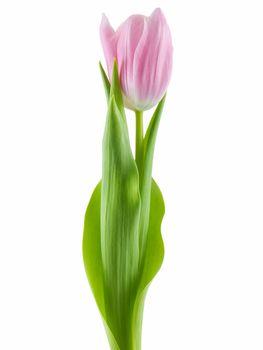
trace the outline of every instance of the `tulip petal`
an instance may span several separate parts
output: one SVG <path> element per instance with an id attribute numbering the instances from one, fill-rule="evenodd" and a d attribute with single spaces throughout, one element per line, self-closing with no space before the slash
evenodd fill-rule
<path id="1" fill-rule="evenodd" d="M 133 66 L 134 54 L 145 28 L 145 16 L 139 15 L 133 15 L 126 20 L 119 28 L 117 31 L 118 38 L 117 49 L 117 56 L 121 85 L 125 96 L 129 96 L 132 101 L 135 96 L 136 87 L 133 83 Z"/>
<path id="2" fill-rule="evenodd" d="M 108 19 L 104 13 L 102 17 L 100 28 L 100 36 L 103 49 L 106 61 L 109 76 L 111 78 L 114 59 L 116 56 L 116 37 L 114 29 L 111 26 Z"/>
<path id="3" fill-rule="evenodd" d="M 173 51 L 172 40 L 170 30 L 165 18 L 163 14 L 160 9 L 156 9 L 153 15 L 158 16 L 158 21 L 161 25 L 160 42 L 159 40 L 158 54 L 156 58 L 156 68 L 154 78 L 154 82 L 158 87 L 158 89 L 151 89 L 151 91 L 155 91 L 155 93 L 152 97 L 153 99 L 158 101 L 162 98 L 166 91 L 168 86 L 171 75 L 172 69 L 172 55 Z"/>
<path id="4" fill-rule="evenodd" d="M 104 51 L 110 79 L 111 78 L 112 68 L 114 58 L 116 58 L 118 65 L 119 75 L 125 106 L 135 111 L 141 111 L 149 109 L 159 102 L 165 93 L 170 79 L 172 68 L 172 43 L 170 29 L 161 10 L 157 7 L 149 17 L 138 15 L 132 15 L 123 23 L 119 27 L 115 33 L 105 15 L 103 16 L 101 24 L 101 39 Z"/>
<path id="5" fill-rule="evenodd" d="M 167 42 L 167 38 L 164 34 L 168 27 L 164 17 L 160 9 L 156 9 L 153 13 L 147 20 L 147 30 L 142 37 L 135 53 L 134 62 L 134 83 L 137 88 L 137 96 L 136 103 L 140 105 L 143 110 L 148 109 L 157 103 L 164 94 L 168 84 L 167 80 L 169 80 L 159 73 L 165 72 L 163 62 L 158 59 L 159 55 L 162 54 L 167 59 L 171 56 L 169 51 L 167 52 L 166 47 L 169 42 Z M 165 53 L 160 52 L 165 48 Z"/>

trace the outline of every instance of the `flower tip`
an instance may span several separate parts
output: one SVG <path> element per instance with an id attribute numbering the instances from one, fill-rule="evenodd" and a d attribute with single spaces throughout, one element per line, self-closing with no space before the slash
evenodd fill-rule
<path id="1" fill-rule="evenodd" d="M 153 11 L 151 16 L 162 16 L 163 18 L 164 15 L 161 9 L 162 8 L 157 7 L 159 8 L 157 8 Z"/>
<path id="2" fill-rule="evenodd" d="M 100 34 L 102 41 L 103 42 L 107 42 L 108 39 L 113 35 L 114 35 L 114 30 L 110 24 L 110 23 L 107 17 L 103 12 L 102 15 L 100 27 Z"/>
<path id="3" fill-rule="evenodd" d="M 106 15 L 104 14 L 106 13 L 102 13 L 101 22 L 101 26 L 108 26 L 109 25 L 109 21 Z"/>
<path id="4" fill-rule="evenodd" d="M 110 23 L 108 17 L 104 14 L 106 13 L 102 13 L 100 28 L 101 31 L 105 31 L 113 33 L 115 32 Z"/>

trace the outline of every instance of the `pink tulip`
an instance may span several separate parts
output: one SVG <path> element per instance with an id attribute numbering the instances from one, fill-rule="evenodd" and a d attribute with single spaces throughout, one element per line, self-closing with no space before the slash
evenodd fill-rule
<path id="1" fill-rule="evenodd" d="M 130 16 L 115 32 L 111 26 L 106 16 L 103 15 L 100 28 L 100 32 L 101 40 L 106 60 L 109 77 L 111 77 L 114 59 L 117 60 L 118 67 L 121 86 L 126 107 L 135 111 L 141 111 L 149 109 L 159 102 L 165 93 L 170 79 L 172 68 L 172 43 L 171 34 L 168 25 L 161 9 L 157 9 L 148 17 L 137 15 Z"/>

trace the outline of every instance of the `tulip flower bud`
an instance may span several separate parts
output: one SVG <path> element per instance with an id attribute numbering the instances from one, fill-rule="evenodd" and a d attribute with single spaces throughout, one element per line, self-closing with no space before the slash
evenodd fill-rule
<path id="1" fill-rule="evenodd" d="M 101 40 L 106 60 L 109 78 L 111 78 L 114 59 L 117 60 L 119 75 L 124 101 L 126 107 L 135 111 L 143 111 L 149 109 L 159 102 L 165 93 L 170 79 L 172 68 L 172 41 L 170 31 L 164 15 L 160 9 L 156 9 L 150 17 L 139 15 L 130 16 L 115 32 L 105 15 L 103 15 L 100 30 Z"/>

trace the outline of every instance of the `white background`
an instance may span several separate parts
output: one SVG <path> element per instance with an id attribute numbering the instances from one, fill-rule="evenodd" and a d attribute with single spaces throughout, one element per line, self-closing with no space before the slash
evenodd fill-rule
<path id="1" fill-rule="evenodd" d="M 106 112 L 106 105 L 97 62 L 104 61 L 98 33 L 102 11 L 106 13 L 115 27 L 129 15 L 135 13 L 150 14 L 155 7 L 161 6 L 171 27 L 174 44 L 174 71 L 159 132 L 154 164 L 154 176 L 161 188 L 166 202 L 166 213 L 162 228 L 166 251 L 163 267 L 151 286 L 146 303 L 143 336 L 143 350 L 263 350 L 263 77 L 263 9 L 261 0 L 211 0 L 113 1 L 63 0 L 28 1 L 1 0 L 0 7 L 0 278 L 0 348 L 4 350 L 108 349 L 106 336 L 84 272 L 81 247 L 84 212 L 92 191 L 101 175 L 101 142 Z M 130 125 L 134 120 L 133 115 L 128 114 Z"/>

